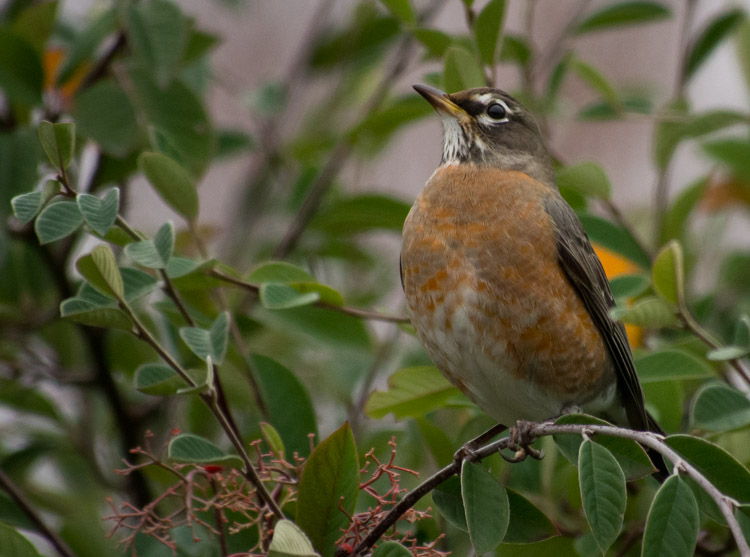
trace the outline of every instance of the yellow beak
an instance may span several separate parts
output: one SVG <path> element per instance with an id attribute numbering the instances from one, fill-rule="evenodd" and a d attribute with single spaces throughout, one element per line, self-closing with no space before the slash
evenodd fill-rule
<path id="1" fill-rule="evenodd" d="M 467 112 L 451 100 L 448 94 L 436 88 L 427 85 L 417 84 L 412 87 L 422 96 L 440 113 L 446 114 L 460 120 L 468 116 Z"/>

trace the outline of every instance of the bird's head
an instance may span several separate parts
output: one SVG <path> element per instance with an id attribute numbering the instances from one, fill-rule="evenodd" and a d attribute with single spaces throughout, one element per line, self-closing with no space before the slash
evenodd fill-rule
<path id="1" fill-rule="evenodd" d="M 441 164 L 452 164 L 471 163 L 521 171 L 538 180 L 554 186 L 555 180 L 550 156 L 542 138 L 539 128 L 532 116 L 519 102 L 502 90 L 491 88 L 478 88 L 447 94 L 435 88 L 424 85 L 414 85 L 414 89 L 434 107 L 442 119 L 444 128 L 443 154 Z"/>

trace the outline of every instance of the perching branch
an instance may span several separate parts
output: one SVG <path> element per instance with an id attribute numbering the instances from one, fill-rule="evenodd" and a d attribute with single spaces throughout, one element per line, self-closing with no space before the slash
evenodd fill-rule
<path id="1" fill-rule="evenodd" d="M 612 426 L 580 424 L 572 424 L 558 425 L 552 422 L 534 423 L 525 423 L 521 424 L 528 439 L 533 440 L 546 436 L 563 434 L 584 435 L 605 435 L 632 440 L 659 453 L 666 459 L 673 463 L 676 473 L 686 475 L 694 480 L 714 501 L 727 522 L 742 557 L 750 557 L 750 548 L 734 515 L 734 508 L 737 503 L 719 491 L 704 475 L 666 444 L 662 436 L 649 432 L 643 432 Z M 410 492 L 382 519 L 356 548 L 352 553 L 337 552 L 337 557 L 353 557 L 364 555 L 399 518 L 425 495 L 449 478 L 460 473 L 462 461 L 454 460 L 453 462 L 434 474 Z M 510 447 L 512 441 L 508 436 L 472 452 L 471 460 L 480 461 L 494 453 Z"/>

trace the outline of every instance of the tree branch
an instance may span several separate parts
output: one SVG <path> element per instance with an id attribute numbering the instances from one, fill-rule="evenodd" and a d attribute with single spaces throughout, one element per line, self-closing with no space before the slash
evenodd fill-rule
<path id="1" fill-rule="evenodd" d="M 750 548 L 733 513 L 735 502 L 720 492 L 704 475 L 666 444 L 662 436 L 649 432 L 642 432 L 613 426 L 578 424 L 557 425 L 551 421 L 541 423 L 520 423 L 528 437 L 532 441 L 541 437 L 560 434 L 589 435 L 600 434 L 632 440 L 659 453 L 675 465 L 675 472 L 692 478 L 714 501 L 727 522 L 742 557 L 750 557 Z M 337 557 L 353 557 L 364 555 L 397 520 L 422 497 L 449 478 L 460 473 L 461 461 L 455 460 L 408 493 L 373 529 L 355 549 L 352 553 L 340 550 L 336 553 Z M 509 447 L 512 442 L 508 436 L 488 444 L 472 453 L 470 460 L 479 461 L 493 454 Z"/>

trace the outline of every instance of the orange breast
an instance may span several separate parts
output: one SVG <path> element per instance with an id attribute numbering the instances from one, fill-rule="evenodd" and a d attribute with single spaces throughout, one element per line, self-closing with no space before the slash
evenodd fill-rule
<path id="1" fill-rule="evenodd" d="M 515 380 L 531 399 L 537 393 L 551 405 L 580 404 L 614 382 L 614 373 L 601 338 L 583 304 L 558 265 L 554 223 L 544 209 L 544 199 L 555 191 L 522 173 L 468 165 L 454 165 L 441 167 L 424 187 L 404 225 L 402 268 L 405 294 L 418 334 L 436 365 L 479 406 L 502 404 L 505 390 L 502 382 Z M 499 414 L 484 408 L 490 415 Z"/>

